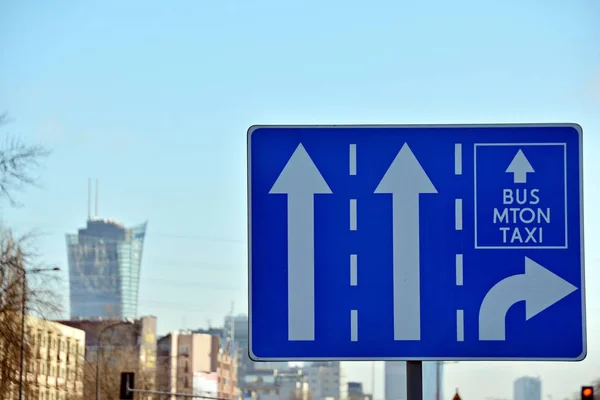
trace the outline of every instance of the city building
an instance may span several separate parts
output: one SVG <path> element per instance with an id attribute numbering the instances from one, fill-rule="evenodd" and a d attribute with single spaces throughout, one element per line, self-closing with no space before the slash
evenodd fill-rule
<path id="1" fill-rule="evenodd" d="M 223 328 L 214 327 L 211 327 L 207 328 L 201 328 L 190 331 L 193 333 L 197 333 L 208 334 L 214 336 L 218 336 L 223 339 L 226 339 L 225 333 L 225 329 Z"/>
<path id="2" fill-rule="evenodd" d="M 329 362 L 316 362 L 310 363 L 301 368 L 311 393 L 312 400 L 324 400 L 328 399 L 345 400 L 348 394 L 345 378 L 340 361 L 333 361 Z"/>
<path id="3" fill-rule="evenodd" d="M 218 398 L 234 399 L 239 397 L 238 372 L 237 370 L 238 366 L 237 354 L 234 348 L 228 343 L 223 343 L 221 346 L 217 365 L 218 387 Z"/>
<path id="4" fill-rule="evenodd" d="M 348 382 L 347 385 L 348 400 L 372 400 L 372 394 L 365 394 L 363 390 L 363 384 L 360 382 Z"/>
<path id="5" fill-rule="evenodd" d="M 384 361 L 384 382 L 385 400 L 406 400 L 407 393 L 406 378 L 406 362 L 402 361 Z"/>
<path id="6" fill-rule="evenodd" d="M 192 394 L 229 399 L 235 398 L 238 392 L 237 381 L 237 360 L 226 344 L 222 347 L 222 342 L 219 336 L 202 333 L 194 333 L 190 331 L 173 332 L 159 339 L 157 344 L 158 350 L 157 384 L 159 391 L 182 394 Z M 176 398 L 173 394 L 172 399 Z"/>
<path id="7" fill-rule="evenodd" d="M 279 371 L 284 372 L 289 370 L 289 363 L 281 361 L 262 361 L 260 362 L 252 362 L 253 370 L 266 370 Z"/>
<path id="8" fill-rule="evenodd" d="M 66 234 L 69 270 L 70 290 L 70 311 L 71 319 L 87 319 L 100 317 L 108 319 L 137 318 L 139 280 L 144 240 L 147 222 L 129 229 L 115 220 L 92 217 L 88 219 L 86 227 L 79 230 L 77 234 Z"/>
<path id="9" fill-rule="evenodd" d="M 386 361 L 384 364 L 384 373 L 385 395 L 385 400 L 406 400 L 407 390 L 407 380 L 406 362 L 402 361 Z M 433 361 L 435 362 L 422 362 L 423 400 L 443 400 L 442 388 L 443 388 L 443 362 Z"/>
<path id="10" fill-rule="evenodd" d="M 156 390 L 157 347 L 156 332 L 156 316 L 146 316 L 135 320 L 131 319 L 115 320 L 75 320 L 59 321 L 60 323 L 85 331 L 85 358 L 89 367 L 85 371 L 84 399 L 90 399 L 95 398 L 96 390 L 96 364 L 99 368 L 99 390 L 102 397 L 117 397 L 119 393 L 120 373 L 125 372 L 132 372 L 136 373 L 135 382 L 136 388 L 150 390 Z M 145 400 L 153 398 L 149 395 Z"/>
<path id="11" fill-rule="evenodd" d="M 261 369 L 246 373 L 245 375 L 241 375 L 242 381 L 238 381 L 241 394 L 244 399 L 257 398 L 262 398 L 262 396 L 268 396 L 272 393 L 277 393 L 278 389 L 274 370 Z"/>
<path id="12" fill-rule="evenodd" d="M 249 343 L 248 318 L 246 315 L 240 314 L 238 315 L 229 315 L 225 317 L 223 334 L 223 338 L 233 346 L 231 347 L 236 349 L 236 355 L 238 362 L 238 383 L 240 387 L 240 390 L 245 390 L 243 386 L 245 381 L 244 376 L 250 373 L 254 370 L 255 364 L 249 357 L 248 353 Z"/>
<path id="13" fill-rule="evenodd" d="M 311 400 L 311 394 L 309 386 L 301 368 L 287 368 L 282 370 L 261 368 L 253 371 L 245 375 L 243 384 L 244 390 L 240 392 L 241 398 L 246 399 L 275 400 Z"/>
<path id="14" fill-rule="evenodd" d="M 278 371 L 284 372 L 288 370 L 288 362 L 255 362 L 250 359 L 248 351 L 249 345 L 248 316 L 241 314 L 237 315 L 229 315 L 225 317 L 224 326 L 222 333 L 222 338 L 230 347 L 235 353 L 238 362 L 237 373 L 237 382 L 239 389 L 243 396 L 250 396 L 259 392 L 263 396 L 275 393 L 275 387 L 274 374 Z"/>
<path id="15" fill-rule="evenodd" d="M 443 400 L 443 362 L 435 361 L 431 362 L 422 362 L 423 391 L 423 400 Z"/>
<path id="16" fill-rule="evenodd" d="M 296 368 L 292 368 L 288 370 L 274 370 L 273 374 L 275 386 L 275 390 L 263 390 L 259 392 L 257 397 L 261 400 L 309 400 L 311 395 L 309 386 L 305 379 L 301 369 Z"/>
<path id="17" fill-rule="evenodd" d="M 83 399 L 84 389 L 84 370 L 85 332 L 62 324 L 41 319 L 31 316 L 26 316 L 26 335 L 27 351 L 25 355 L 24 374 L 24 398 L 28 400 L 68 400 Z M 16 379 L 10 388 L 1 383 L 4 392 L 0 397 L 17 399 L 19 388 Z M 11 360 L 16 365 L 10 370 L 19 371 L 18 359 Z M 1 381 L 4 374 L 0 374 Z"/>
<path id="18" fill-rule="evenodd" d="M 542 396 L 542 384 L 540 378 L 530 377 L 522 377 L 515 380 L 514 385 L 514 391 L 513 400 L 541 400 Z"/>

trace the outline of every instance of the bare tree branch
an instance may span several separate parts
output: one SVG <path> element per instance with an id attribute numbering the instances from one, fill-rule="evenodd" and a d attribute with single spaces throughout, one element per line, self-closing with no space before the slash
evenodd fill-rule
<path id="1" fill-rule="evenodd" d="M 42 146 L 25 144 L 18 138 L 7 134 L 4 145 L 0 147 L 0 198 L 6 198 L 12 206 L 18 206 L 19 204 L 14 197 L 14 192 L 21 191 L 27 186 L 38 186 L 39 182 L 38 178 L 34 176 L 33 172 L 42 167 L 40 160 L 50 155 L 50 151 Z M 8 114 L 4 113 L 0 115 L 0 127 L 6 125 L 9 121 Z"/>
<path id="2" fill-rule="evenodd" d="M 34 314 L 42 318 L 60 312 L 58 297 L 53 284 L 59 278 L 39 271 L 45 267 L 36 261 L 37 255 L 31 242 L 35 236 L 34 232 L 17 238 L 8 227 L 0 225 L 0 326 L 0 398 L 13 393 L 19 384 L 21 352 L 23 334 L 21 326 L 24 316 L 21 310 L 25 309 L 27 314 Z M 51 153 L 41 146 L 26 145 L 16 138 L 7 136 L 4 146 L 0 146 L 0 200 L 7 198 L 12 206 L 18 205 L 12 193 L 21 190 L 27 186 L 38 186 L 38 181 L 32 172 L 41 167 L 39 160 Z M 35 364 L 31 343 L 32 337 L 27 327 L 25 332 L 24 353 L 25 365 L 29 366 Z M 37 381 L 26 380 L 25 385 L 25 393 L 32 393 L 37 385 Z M 0 113 L 0 127 L 8 122 L 8 115 Z"/>

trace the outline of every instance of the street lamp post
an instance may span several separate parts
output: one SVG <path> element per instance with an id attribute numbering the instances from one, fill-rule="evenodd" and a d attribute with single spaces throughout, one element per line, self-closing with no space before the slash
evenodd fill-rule
<path id="1" fill-rule="evenodd" d="M 96 364 L 95 382 L 96 386 L 95 390 L 96 394 L 96 400 L 100 400 L 100 381 L 99 376 L 100 358 L 100 354 L 99 352 L 101 347 L 102 335 L 108 330 L 117 326 L 129 324 L 133 324 L 133 321 L 129 319 L 121 321 L 109 325 L 105 327 L 98 333 L 97 338 Z"/>
<path id="2" fill-rule="evenodd" d="M 19 400 L 24 400 L 24 372 L 25 350 L 25 336 L 26 314 L 26 289 L 27 291 L 26 278 L 27 274 L 32 273 L 37 273 L 55 271 L 60 271 L 60 267 L 56 267 L 52 268 L 40 268 L 27 270 L 23 269 L 22 274 L 22 290 L 21 325 L 20 352 L 20 359 L 19 382 Z"/>
<path id="3" fill-rule="evenodd" d="M 443 361 L 437 361 L 436 364 L 436 400 L 442 400 L 441 397 L 441 377 L 442 365 Z"/>

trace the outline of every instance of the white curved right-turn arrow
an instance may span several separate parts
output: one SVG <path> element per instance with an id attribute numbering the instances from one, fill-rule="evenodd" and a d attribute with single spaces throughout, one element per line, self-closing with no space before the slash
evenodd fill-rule
<path id="1" fill-rule="evenodd" d="M 479 341 L 506 341 L 506 316 L 510 308 L 519 301 L 526 301 L 526 320 L 530 319 L 577 290 L 575 286 L 548 270 L 529 258 L 525 256 L 525 273 L 511 276 L 502 280 L 492 287 L 483 300 L 479 314 Z"/>

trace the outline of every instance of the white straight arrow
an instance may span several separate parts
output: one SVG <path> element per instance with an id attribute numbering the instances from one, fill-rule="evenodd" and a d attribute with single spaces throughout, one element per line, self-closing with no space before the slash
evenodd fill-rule
<path id="1" fill-rule="evenodd" d="M 420 280 L 420 261 L 419 210 L 420 194 L 428 193 L 433 194 L 438 192 L 407 144 L 405 143 L 392 163 L 376 189 L 374 193 L 383 194 L 392 194 L 393 211 L 393 266 L 394 340 L 421 340 Z"/>
<path id="2" fill-rule="evenodd" d="M 528 320 L 575 291 L 576 287 L 529 258 L 525 256 L 525 273 L 510 276 L 502 280 L 492 287 L 486 295 L 482 303 L 479 314 L 479 341 L 506 341 L 506 316 L 510 308 L 519 301 L 525 301 L 526 311 L 526 320 Z"/>
<path id="3" fill-rule="evenodd" d="M 288 341 L 312 341 L 315 337 L 315 331 L 314 256 L 314 194 L 332 194 L 331 190 L 302 144 L 299 144 L 280 174 L 269 194 L 287 194 L 288 250 Z"/>
<path id="4" fill-rule="evenodd" d="M 508 173 L 513 173 L 513 179 L 514 183 L 527 183 L 527 173 L 534 173 L 535 171 L 529 161 L 526 157 L 520 148 L 507 168 L 505 172 Z"/>

